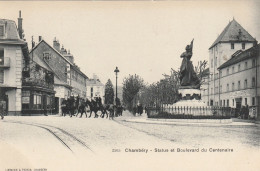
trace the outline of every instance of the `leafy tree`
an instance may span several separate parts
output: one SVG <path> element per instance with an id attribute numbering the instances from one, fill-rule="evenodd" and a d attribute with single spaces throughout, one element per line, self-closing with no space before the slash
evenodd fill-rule
<path id="1" fill-rule="evenodd" d="M 113 104 L 114 100 L 114 92 L 113 85 L 110 79 L 109 78 L 105 86 L 105 104 Z"/>
<path id="2" fill-rule="evenodd" d="M 123 83 L 123 102 L 130 111 L 132 111 L 134 105 L 136 105 L 136 98 L 138 94 L 138 93 L 141 89 L 143 87 L 144 83 L 143 79 L 139 76 L 135 74 L 136 75 L 129 75 L 129 76 L 124 78 Z"/>

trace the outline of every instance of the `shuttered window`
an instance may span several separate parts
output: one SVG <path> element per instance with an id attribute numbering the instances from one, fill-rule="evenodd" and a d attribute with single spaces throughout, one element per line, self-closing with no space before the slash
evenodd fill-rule
<path id="1" fill-rule="evenodd" d="M 4 36 L 4 25 L 0 25 L 0 36 Z"/>

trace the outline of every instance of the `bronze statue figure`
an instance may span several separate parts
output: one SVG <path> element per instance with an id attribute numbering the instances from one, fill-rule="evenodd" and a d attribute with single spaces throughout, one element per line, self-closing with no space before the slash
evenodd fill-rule
<path id="1" fill-rule="evenodd" d="M 191 42 L 191 44 L 186 46 L 186 52 L 183 52 L 180 57 L 183 58 L 182 63 L 180 69 L 180 80 L 181 88 L 193 88 L 198 89 L 200 86 L 200 82 L 194 70 L 194 68 L 192 63 L 190 60 L 192 56 L 193 42 L 194 38 Z"/>

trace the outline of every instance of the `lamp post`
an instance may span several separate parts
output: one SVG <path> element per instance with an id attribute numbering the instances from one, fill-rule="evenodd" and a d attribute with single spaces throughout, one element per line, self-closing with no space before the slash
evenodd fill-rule
<path id="1" fill-rule="evenodd" d="M 116 100 L 115 98 L 116 105 L 117 107 L 117 81 L 118 75 L 117 77 L 119 70 L 117 66 L 116 69 L 114 71 L 116 75 Z"/>

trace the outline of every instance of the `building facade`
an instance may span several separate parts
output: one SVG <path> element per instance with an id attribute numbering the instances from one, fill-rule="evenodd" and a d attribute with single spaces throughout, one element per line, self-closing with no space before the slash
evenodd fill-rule
<path id="1" fill-rule="evenodd" d="M 83 73 L 80 70 L 74 62 L 74 57 L 64 49 L 64 47 L 60 48 L 60 43 L 55 39 L 53 42 L 53 47 L 44 40 L 40 38 L 38 43 L 30 52 L 30 57 L 36 62 L 42 65 L 46 65 L 53 71 L 54 75 L 54 89 L 56 93 L 55 96 L 55 112 L 58 113 L 61 111 L 61 104 L 63 100 L 71 96 L 79 96 L 82 98 L 86 98 L 86 80 L 88 77 Z"/>
<path id="2" fill-rule="evenodd" d="M 255 46 L 244 51 L 239 51 L 232 55 L 232 58 L 223 64 L 218 68 L 220 73 L 219 82 L 220 88 L 218 94 L 219 95 L 217 99 L 219 101 L 219 105 L 229 107 L 236 108 L 240 109 L 243 106 L 258 106 L 260 94 L 260 80 L 258 79 L 259 75 L 259 59 L 260 61 L 259 52 L 260 44 Z"/>
<path id="3" fill-rule="evenodd" d="M 252 47 L 257 44 L 257 41 L 238 23 L 234 18 L 225 28 L 209 49 L 209 73 L 208 82 L 208 88 L 204 87 L 202 94 L 202 100 L 208 105 L 213 106 L 218 106 L 223 105 L 223 101 L 221 102 L 220 92 L 224 89 L 221 83 L 221 79 L 222 71 L 217 69 L 222 65 L 231 59 L 239 51 L 244 51 Z M 233 73 L 232 68 L 227 70 L 228 73 Z"/>
<path id="4" fill-rule="evenodd" d="M 30 58 L 27 44 L 23 38 L 24 37 L 23 33 L 22 24 L 21 11 L 18 20 L 18 29 L 14 21 L 1 19 L 0 22 L 0 96 L 1 102 L 4 102 L 6 111 L 8 115 L 25 115 L 33 113 L 35 114 L 44 113 L 48 113 L 48 109 L 51 110 L 51 98 L 54 97 L 53 82 L 52 72 L 40 66 L 34 62 L 32 62 Z"/>
<path id="5" fill-rule="evenodd" d="M 100 97 L 102 99 L 102 103 L 104 103 L 105 91 L 105 87 L 103 83 L 101 83 L 97 76 L 94 74 L 92 79 L 88 79 L 86 84 L 87 86 L 87 97 L 89 100 L 92 99 L 96 97 Z"/>

